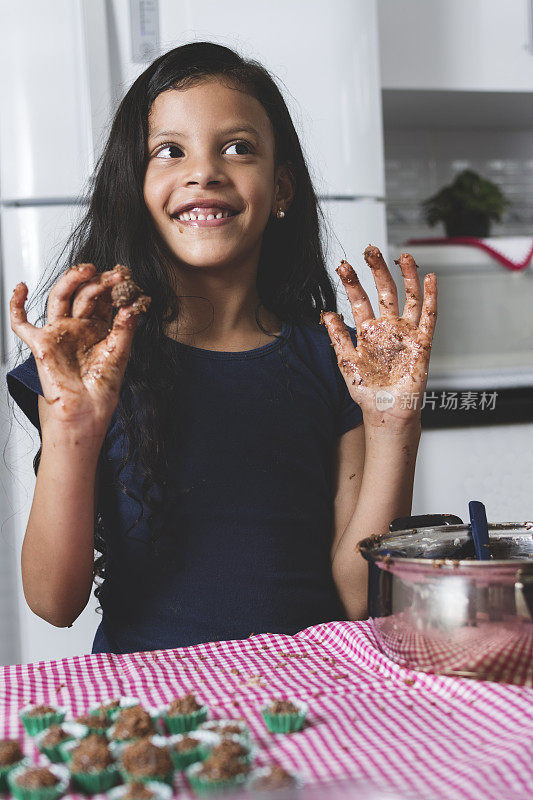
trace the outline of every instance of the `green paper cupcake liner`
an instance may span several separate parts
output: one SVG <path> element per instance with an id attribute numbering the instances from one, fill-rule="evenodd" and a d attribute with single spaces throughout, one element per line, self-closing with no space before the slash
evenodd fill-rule
<path id="1" fill-rule="evenodd" d="M 204 761 L 208 756 L 211 748 L 202 743 L 200 743 L 197 747 L 189 751 L 179 752 L 174 749 L 169 748 L 169 754 L 175 767 L 179 770 L 183 770 L 190 765 L 194 763 Z"/>
<path id="2" fill-rule="evenodd" d="M 287 733 L 299 731 L 303 728 L 307 713 L 307 708 L 305 704 L 295 703 L 300 709 L 298 713 L 278 714 L 273 714 L 268 711 L 268 706 L 264 707 L 261 712 L 268 730 L 272 733 Z"/>
<path id="3" fill-rule="evenodd" d="M 66 723 L 62 726 L 65 731 L 69 733 L 69 737 L 56 745 L 49 747 L 41 744 L 47 733 L 47 730 L 40 732 L 36 737 L 35 742 L 40 752 L 47 756 L 52 763 L 64 763 L 67 759 L 64 751 L 63 746 L 74 740 L 78 741 L 87 736 L 89 731 L 87 727 L 77 723 Z"/>
<path id="4" fill-rule="evenodd" d="M 52 787 L 46 787 L 38 789 L 28 789 L 20 786 L 16 783 L 17 777 L 30 765 L 24 764 L 9 772 L 7 778 L 8 788 L 17 800 L 57 800 L 68 791 L 69 783 L 69 775 L 65 768 L 54 765 L 50 766 L 51 771 L 60 779 L 59 783 Z"/>
<path id="5" fill-rule="evenodd" d="M 92 794 L 106 792 L 114 786 L 120 781 L 120 774 L 116 764 L 112 764 L 103 771 L 96 773 L 77 773 L 71 772 L 72 781 L 76 788 L 80 789 L 83 793 Z"/>
<path id="6" fill-rule="evenodd" d="M 8 774 L 14 769 L 21 766 L 27 766 L 29 762 L 28 758 L 24 758 L 19 761 L 12 764 L 0 767 L 0 793 L 4 793 L 8 791 L 8 787 L 7 778 Z"/>
<path id="7" fill-rule="evenodd" d="M 160 713 L 160 718 L 163 719 L 167 729 L 171 734 L 186 733 L 194 730 L 202 723 L 206 721 L 208 712 L 207 706 L 204 706 L 196 711 L 189 714 L 175 715 L 171 716 L 164 712 Z"/>
<path id="8" fill-rule="evenodd" d="M 120 774 L 125 783 L 136 782 L 144 783 L 155 782 L 165 784 L 169 786 L 173 786 L 174 771 L 164 776 L 156 776 L 152 775 L 146 776 L 133 775 L 127 772 L 123 767 L 119 766 Z"/>
<path id="9" fill-rule="evenodd" d="M 232 790 L 243 787 L 246 783 L 248 778 L 248 774 L 242 774 L 230 779 L 214 781 L 203 779 L 197 774 L 202 764 L 193 764 L 186 769 L 185 773 L 192 789 L 195 794 L 200 797 L 205 797 Z"/>
<path id="10" fill-rule="evenodd" d="M 54 724 L 60 724 L 64 721 L 66 714 L 66 709 L 58 709 L 55 713 L 50 712 L 41 716 L 28 716 L 26 712 L 30 710 L 31 706 L 28 706 L 21 710 L 19 714 L 20 718 L 27 733 L 31 736 L 35 736 L 42 731 Z"/>

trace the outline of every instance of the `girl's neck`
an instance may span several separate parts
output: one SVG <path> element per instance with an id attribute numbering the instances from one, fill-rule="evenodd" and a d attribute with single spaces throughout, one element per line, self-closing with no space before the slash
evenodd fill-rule
<path id="1" fill-rule="evenodd" d="M 197 271 L 180 272 L 178 293 L 180 302 L 179 319 L 167 326 L 166 335 L 180 342 L 204 349 L 223 351 L 243 351 L 257 348 L 271 341 L 281 333 L 281 321 L 261 305 L 257 291 L 255 275 L 247 279 L 237 275 L 231 276 L 225 271 L 207 273 Z M 264 333 L 258 325 L 257 318 L 268 333 Z"/>

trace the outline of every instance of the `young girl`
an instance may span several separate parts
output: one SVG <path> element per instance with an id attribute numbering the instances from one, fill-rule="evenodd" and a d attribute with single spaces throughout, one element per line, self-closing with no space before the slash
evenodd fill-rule
<path id="1" fill-rule="evenodd" d="M 381 316 L 377 319 L 352 267 L 344 261 L 338 271 L 351 301 L 358 337 L 340 319 L 321 250 L 317 201 L 292 121 L 276 84 L 263 68 L 216 44 L 195 43 L 174 49 L 154 62 L 133 84 L 118 111 L 96 175 L 89 211 L 74 236 L 67 269 L 51 280 L 44 327 L 34 327 L 26 319 L 27 286 L 18 283 L 11 301 L 12 328 L 33 354 L 8 375 L 9 392 L 40 432 L 42 445 L 35 462 L 37 481 L 22 552 L 22 573 L 26 600 L 34 612 L 55 626 L 70 626 L 89 601 L 94 574 L 103 579 L 97 591 L 103 614 L 92 652 L 124 652 L 185 646 L 205 641 L 247 637 L 260 631 L 292 633 L 327 620 L 365 618 L 366 565 L 355 549 L 358 539 L 387 529 L 392 518 L 409 514 L 420 425 L 420 399 L 425 387 L 436 312 L 436 277 L 426 276 L 424 298 L 412 257 L 400 257 L 408 301 L 400 318 L 395 284 L 378 249 L 370 246 L 364 253 L 378 288 Z M 109 268 L 116 262 L 126 265 L 145 296 L 128 296 L 127 270 Z M 123 284 L 122 307 L 115 313 L 116 285 Z"/>

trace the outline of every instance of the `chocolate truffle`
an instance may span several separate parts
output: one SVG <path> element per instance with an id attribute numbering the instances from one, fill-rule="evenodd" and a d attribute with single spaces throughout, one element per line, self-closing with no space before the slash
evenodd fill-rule
<path id="1" fill-rule="evenodd" d="M 184 752 L 188 752 L 199 747 L 200 741 L 193 737 L 185 736 L 173 745 L 173 750 L 180 753 Z"/>
<path id="2" fill-rule="evenodd" d="M 16 782 L 21 787 L 32 790 L 55 786 L 59 783 L 59 779 L 48 768 L 36 767 L 30 767 L 25 770 L 17 777 Z"/>
<path id="3" fill-rule="evenodd" d="M 176 716 L 180 715 L 191 714 L 197 711 L 202 707 L 196 700 L 195 696 L 192 694 L 188 694 L 181 697 L 177 697 L 170 703 L 168 711 L 168 716 Z"/>
<path id="4" fill-rule="evenodd" d="M 249 770 L 249 766 L 242 761 L 219 754 L 217 755 L 211 755 L 204 761 L 201 769 L 199 770 L 198 775 L 202 780 L 215 781 L 222 781 L 231 779 L 239 775 L 246 774 Z"/>
<path id="5" fill-rule="evenodd" d="M 103 737 L 96 734 L 91 734 L 81 741 L 72 751 L 72 759 L 70 765 L 71 772 L 76 773 L 86 773 L 101 772 L 111 765 L 113 761 L 108 745 L 107 740 Z"/>
<path id="6" fill-rule="evenodd" d="M 222 736 L 243 735 L 244 726 L 238 722 L 222 722 L 215 721 L 210 723 L 207 729 Z"/>
<path id="7" fill-rule="evenodd" d="M 143 777 L 166 776 L 172 773 L 174 768 L 170 757 L 166 747 L 158 747 L 149 740 L 145 738 L 126 747 L 122 755 L 122 764 L 125 770 L 129 775 Z"/>
<path id="8" fill-rule="evenodd" d="M 155 726 L 148 712 L 139 705 L 124 709 L 118 715 L 113 733 L 113 739 L 118 740 L 127 740 L 155 734 Z"/>
<path id="9" fill-rule="evenodd" d="M 25 716 L 32 717 L 43 716 L 49 713 L 56 713 L 57 709 L 47 705 L 38 705 L 25 712 Z"/>
<path id="10" fill-rule="evenodd" d="M 69 734 L 65 732 L 61 725 L 53 725 L 48 728 L 48 731 L 41 741 L 42 746 L 51 748 L 70 738 Z"/>
<path id="11" fill-rule="evenodd" d="M 103 710 L 99 710 L 94 713 L 82 715 L 76 718 L 76 722 L 85 726 L 92 730 L 108 728 L 112 723 Z"/>
<path id="12" fill-rule="evenodd" d="M 211 756 L 223 756 L 229 759 L 242 758 L 248 755 L 249 749 L 241 743 L 237 741 L 233 741 L 230 739 L 225 739 L 211 750 Z"/>
<path id="13" fill-rule="evenodd" d="M 295 781 L 292 775 L 277 765 L 271 765 L 268 772 L 267 772 L 265 767 L 265 773 L 252 782 L 251 787 L 254 790 L 275 790 L 280 789 L 294 785 Z"/>
<path id="14" fill-rule="evenodd" d="M 113 286 L 111 292 L 112 303 L 114 307 L 119 308 L 129 305 L 139 297 L 142 293 L 140 289 L 132 280 L 127 279 Z"/>
<path id="15" fill-rule="evenodd" d="M 296 705 L 289 701 L 283 700 L 275 700 L 267 709 L 268 713 L 275 714 L 292 714 L 299 713 L 300 709 Z"/>
<path id="16" fill-rule="evenodd" d="M 6 767 L 18 763 L 24 757 L 18 741 L 8 739 L 4 739 L 0 741 L 0 767 Z"/>

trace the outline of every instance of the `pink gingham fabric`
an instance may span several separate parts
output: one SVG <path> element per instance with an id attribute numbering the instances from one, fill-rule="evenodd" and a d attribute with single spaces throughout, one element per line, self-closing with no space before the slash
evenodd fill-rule
<path id="1" fill-rule="evenodd" d="M 533 688 L 450 678 L 406 670 L 392 662 L 379 648 L 372 623 L 335 622 L 309 628 L 294 636 L 260 634 L 243 641 L 215 642 L 182 649 L 119 655 L 96 655 L 1 668 L 1 737 L 18 738 L 26 754 L 44 765 L 46 758 L 41 756 L 19 722 L 18 710 L 29 702 L 62 705 L 69 709 L 68 718 L 82 714 L 92 703 L 121 695 L 136 696 L 147 706 L 159 706 L 188 691 L 210 706 L 212 718 L 228 717 L 245 718 L 257 743 L 259 766 L 273 761 L 303 777 L 308 788 L 321 787 L 328 798 L 328 787 L 344 779 L 354 779 L 376 788 L 406 797 L 449 800 L 506 800 L 530 797 L 533 784 Z M 304 730 L 289 735 L 269 734 L 260 715 L 261 706 L 278 697 L 307 701 L 310 710 Z M 175 797 L 192 797 L 183 776 L 176 781 Z"/>

